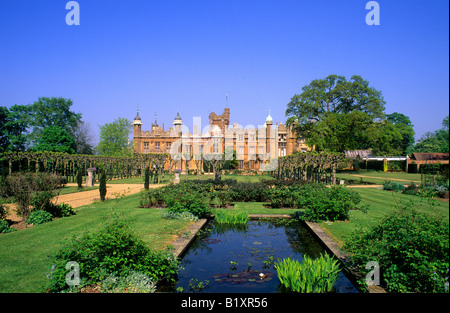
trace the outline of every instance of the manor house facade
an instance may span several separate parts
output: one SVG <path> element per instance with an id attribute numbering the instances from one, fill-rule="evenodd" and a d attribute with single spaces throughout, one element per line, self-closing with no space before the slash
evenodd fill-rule
<path id="1" fill-rule="evenodd" d="M 202 162 L 203 158 L 219 158 L 232 159 L 234 149 L 239 170 L 264 170 L 264 164 L 269 164 L 270 160 L 298 152 L 303 152 L 312 150 L 302 140 L 298 140 L 293 132 L 281 122 L 274 124 L 270 112 L 265 121 L 264 127 L 256 128 L 242 128 L 236 122 L 230 127 L 230 108 L 225 108 L 222 114 L 218 115 L 213 112 L 209 114 L 209 123 L 202 133 L 194 123 L 192 133 L 184 125 L 181 117 L 178 112 L 171 126 L 168 130 L 158 125 L 156 117 L 149 130 L 142 130 L 142 120 L 138 112 L 133 122 L 134 132 L 134 153 L 167 153 L 172 156 L 165 166 L 166 169 L 194 170 L 203 168 Z"/>

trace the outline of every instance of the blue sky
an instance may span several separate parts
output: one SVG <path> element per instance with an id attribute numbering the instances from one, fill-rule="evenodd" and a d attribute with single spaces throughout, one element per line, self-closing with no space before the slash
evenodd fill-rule
<path id="1" fill-rule="evenodd" d="M 237 122 L 243 126 L 263 124 L 270 105 L 273 121 L 286 121 L 285 110 L 290 98 L 313 80 L 333 74 L 347 76 L 360 75 L 375 88 L 382 91 L 386 104 L 386 113 L 400 112 L 410 117 L 415 127 L 417 140 L 426 132 L 440 128 L 442 120 L 449 112 L 449 2 L 445 0 L 421 1 L 411 0 L 407 1 L 391 0 L 378 1 L 380 8 L 380 26 L 368 26 L 365 21 L 367 0 L 324 1 L 276 0 L 164 0 L 130 1 L 80 0 L 80 26 L 66 26 L 66 0 L 0 1 L 0 105 L 9 107 L 15 104 L 29 104 L 44 96 L 69 98 L 74 101 L 73 110 L 82 113 L 83 119 L 89 123 L 94 134 L 98 137 L 98 126 L 120 117 L 134 118 L 138 103 L 145 130 L 149 129 L 156 111 L 160 126 L 163 122 L 167 130 L 178 111 L 187 126 L 191 128 L 193 116 L 200 116 L 204 128 L 211 110 L 220 115 L 226 105 L 226 92 L 231 113 L 231 123 Z"/>

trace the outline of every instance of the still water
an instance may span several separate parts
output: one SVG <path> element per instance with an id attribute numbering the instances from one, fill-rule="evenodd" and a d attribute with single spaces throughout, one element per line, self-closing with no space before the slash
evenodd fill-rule
<path id="1" fill-rule="evenodd" d="M 183 257 L 177 283 L 169 285 L 159 286 L 158 291 L 165 292 L 174 292 L 178 289 L 184 292 L 235 293 L 268 293 L 285 292 L 284 288 L 280 285 L 274 265 L 279 260 L 288 257 L 302 261 L 304 255 L 315 258 L 326 252 L 320 244 L 301 223 L 288 220 L 274 220 L 255 221 L 251 220 L 245 225 L 238 226 L 232 225 L 220 225 L 211 220 L 196 238 Z M 345 275 L 341 272 L 334 288 L 336 293 L 354 293 L 358 291 Z"/>

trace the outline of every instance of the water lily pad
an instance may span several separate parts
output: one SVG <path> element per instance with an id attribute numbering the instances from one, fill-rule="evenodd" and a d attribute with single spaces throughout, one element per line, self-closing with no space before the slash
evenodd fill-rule
<path id="1" fill-rule="evenodd" d="M 236 278 L 240 276 L 236 274 L 232 274 L 234 275 L 231 275 L 231 277 Z"/>
<path id="2" fill-rule="evenodd" d="M 260 245 L 263 243 L 261 242 L 256 241 L 252 243 L 255 245 Z"/>

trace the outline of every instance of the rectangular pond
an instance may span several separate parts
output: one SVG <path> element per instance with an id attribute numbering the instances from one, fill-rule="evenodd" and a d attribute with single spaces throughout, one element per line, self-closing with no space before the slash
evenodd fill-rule
<path id="1" fill-rule="evenodd" d="M 300 222 L 288 219 L 266 219 L 264 220 L 251 220 L 245 225 L 221 225 L 211 220 L 189 246 L 181 261 L 182 268 L 179 272 L 177 282 L 169 285 L 159 285 L 158 292 L 174 292 L 178 291 L 189 292 L 232 293 L 266 293 L 287 292 L 280 284 L 274 265 L 279 260 L 288 257 L 302 261 L 305 254 L 314 259 L 327 252 L 317 240 Z M 334 287 L 335 293 L 354 293 L 359 292 L 342 271 Z"/>

